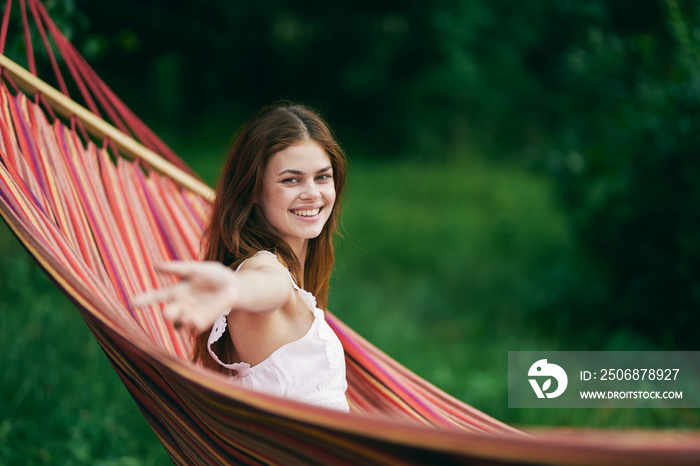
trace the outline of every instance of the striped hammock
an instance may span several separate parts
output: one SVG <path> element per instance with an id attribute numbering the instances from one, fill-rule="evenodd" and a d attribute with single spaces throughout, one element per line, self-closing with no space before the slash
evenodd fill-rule
<path id="1" fill-rule="evenodd" d="M 340 338 L 347 355 L 349 415 L 247 390 L 232 383 L 227 377 L 193 364 L 188 358 L 191 340 L 164 320 L 158 307 L 134 309 L 128 305 L 129 297 L 167 282 L 153 271 L 154 262 L 198 258 L 199 239 L 209 211 L 212 193 L 99 79 L 57 29 L 38 0 L 26 0 L 56 74 L 59 91 L 37 78 L 33 58 L 28 57 L 29 72 L 0 54 L 0 214 L 33 257 L 76 306 L 175 464 L 441 464 L 464 463 L 493 464 L 535 463 L 540 464 L 690 464 L 700 462 L 700 436 L 692 434 L 657 432 L 554 431 L 526 435 L 447 395 L 397 363 L 329 313 L 328 322 Z M 48 41 L 50 35 L 89 110 L 71 99 Z M 4 47 L 11 2 L 6 3 L 0 48 Z M 32 50 L 30 34 L 26 34 L 27 50 Z M 22 15 L 28 32 L 27 14 Z"/>

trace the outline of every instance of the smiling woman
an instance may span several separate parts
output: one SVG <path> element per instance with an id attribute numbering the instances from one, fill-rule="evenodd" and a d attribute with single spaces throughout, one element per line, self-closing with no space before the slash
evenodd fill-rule
<path id="1" fill-rule="evenodd" d="M 345 183 L 346 168 L 345 155 L 320 117 L 306 107 L 283 103 L 267 107 L 250 120 L 238 136 L 220 179 L 204 241 L 206 262 L 174 262 L 161 265 L 160 271 L 177 275 L 182 279 L 174 285 L 144 294 L 134 300 L 136 306 L 166 301 L 164 316 L 177 324 L 191 328 L 195 335 L 194 360 L 212 369 L 227 373 L 242 386 L 342 411 L 347 411 L 344 353 L 340 341 L 325 321 L 323 308 L 326 304 L 330 271 L 334 265 L 332 241 L 340 212 L 339 199 Z"/>

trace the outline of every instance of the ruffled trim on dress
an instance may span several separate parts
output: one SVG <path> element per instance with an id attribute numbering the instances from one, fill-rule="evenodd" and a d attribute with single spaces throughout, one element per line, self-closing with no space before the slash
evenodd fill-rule
<path id="1" fill-rule="evenodd" d="M 207 348 L 209 353 L 216 362 L 228 369 L 235 370 L 240 377 L 244 377 L 251 368 L 249 364 L 244 362 L 227 364 L 221 361 L 211 348 L 212 344 L 219 340 L 224 333 L 227 327 L 227 317 L 230 311 L 217 319 L 213 326 L 208 339 Z"/>

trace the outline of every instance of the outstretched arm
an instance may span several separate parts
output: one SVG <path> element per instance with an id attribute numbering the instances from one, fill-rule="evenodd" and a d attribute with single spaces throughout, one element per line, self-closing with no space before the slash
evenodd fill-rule
<path id="1" fill-rule="evenodd" d="M 271 313 L 283 307 L 293 297 L 293 288 L 286 270 L 272 257 L 260 255 L 251 259 L 237 272 L 217 262 L 178 261 L 165 263 L 157 267 L 158 272 L 175 274 L 181 280 L 173 285 L 148 292 L 134 298 L 131 303 L 137 307 L 162 302 L 166 303 L 163 312 L 164 317 L 170 320 L 177 326 L 184 325 L 198 332 L 208 330 L 217 318 L 226 313 L 231 309 L 256 313 Z"/>

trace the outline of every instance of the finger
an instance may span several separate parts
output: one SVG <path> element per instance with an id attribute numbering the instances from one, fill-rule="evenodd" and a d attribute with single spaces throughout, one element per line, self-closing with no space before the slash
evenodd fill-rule
<path id="1" fill-rule="evenodd" d="M 183 311 L 182 307 L 179 303 L 173 302 L 164 306 L 162 314 L 164 318 L 173 322 L 174 323 L 181 321 Z"/>
<path id="2" fill-rule="evenodd" d="M 199 262 L 195 261 L 170 261 L 157 264 L 153 267 L 159 272 L 162 273 L 166 273 L 173 274 L 185 279 L 189 277 L 195 270 Z"/>
<path id="3" fill-rule="evenodd" d="M 134 306 L 144 306 L 161 302 L 167 301 L 173 298 L 174 290 L 175 286 L 172 286 L 148 291 L 140 295 L 131 298 L 131 304 Z"/>
<path id="4" fill-rule="evenodd" d="M 173 325 L 173 328 L 178 329 L 182 328 L 186 324 L 185 319 L 185 314 L 184 310 L 180 304 L 174 303 L 170 303 L 164 307 L 163 313 L 163 317 Z"/>
<path id="5" fill-rule="evenodd" d="M 198 330 L 202 323 L 197 323 L 197 320 L 192 314 L 187 311 L 188 307 L 175 303 L 171 303 L 165 306 L 163 313 L 164 318 L 171 322 L 174 328 L 179 330 L 183 328 L 191 330 Z"/>
<path id="6" fill-rule="evenodd" d="M 182 281 L 160 288 L 147 291 L 132 298 L 131 303 L 136 306 L 141 306 L 170 301 L 180 301 L 188 295 L 189 286 L 187 282 Z"/>
<path id="7" fill-rule="evenodd" d="M 192 328 L 196 333 L 200 333 L 205 331 L 211 327 L 211 325 L 207 326 L 207 324 L 203 318 L 199 315 L 197 315 L 192 318 L 190 325 Z"/>

